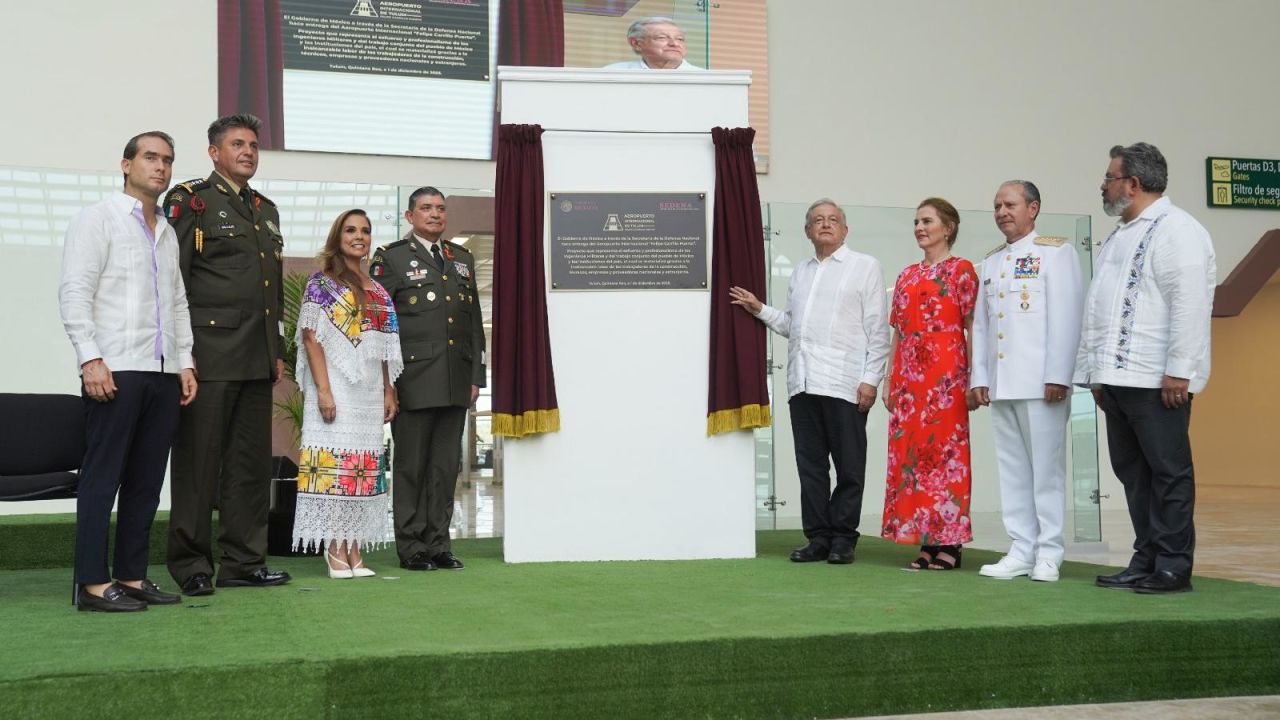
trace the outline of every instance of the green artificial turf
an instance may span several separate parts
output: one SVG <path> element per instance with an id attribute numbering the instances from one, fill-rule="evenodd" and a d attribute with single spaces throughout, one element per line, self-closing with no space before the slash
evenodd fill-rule
<path id="1" fill-rule="evenodd" d="M 213 596 L 124 616 L 73 612 L 67 568 L 0 571 L 0 603 L 10 623 L 0 675 L 0 713 L 7 717 L 71 717 L 81 704 L 129 713 L 139 701 L 189 717 L 273 717 L 788 718 L 1280 692 L 1280 589 L 1196 577 L 1196 592 L 1174 596 L 1145 596 L 1093 587 L 1097 567 L 1067 562 L 1060 583 L 989 580 L 975 572 L 997 554 L 966 550 L 962 571 L 902 572 L 916 550 L 864 537 L 854 566 L 789 563 L 786 554 L 803 540 L 796 531 L 760 532 L 756 560 L 503 564 L 500 540 L 459 540 L 454 547 L 468 569 L 415 574 L 399 569 L 390 550 L 369 554 L 377 578 L 333 581 L 318 558 L 271 558 L 296 577 L 288 587 L 221 589 Z M 152 578 L 171 588 L 162 566 L 152 567 Z"/>

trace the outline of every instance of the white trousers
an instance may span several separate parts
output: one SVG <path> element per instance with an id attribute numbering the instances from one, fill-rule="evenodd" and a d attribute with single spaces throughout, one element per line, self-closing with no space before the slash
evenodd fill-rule
<path id="1" fill-rule="evenodd" d="M 1064 555 L 1064 533 L 1066 490 L 1066 426 L 1069 419 L 1070 398 L 1051 404 L 1041 399 L 993 401 L 991 405 L 1004 526 L 1013 543 L 1009 555 L 1022 562 L 1050 561 L 1060 565 Z"/>

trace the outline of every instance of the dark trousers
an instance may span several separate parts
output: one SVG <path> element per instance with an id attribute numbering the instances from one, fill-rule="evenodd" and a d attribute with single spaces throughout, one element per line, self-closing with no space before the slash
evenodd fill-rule
<path id="1" fill-rule="evenodd" d="M 80 585 L 108 583 L 112 577 L 122 580 L 141 580 L 147 576 L 150 532 L 165 474 L 165 467 L 178 422 L 180 392 L 177 375 L 157 372 L 120 371 L 111 373 L 118 390 L 114 399 L 103 404 L 82 393 L 86 420 L 86 453 L 81 467 L 77 504 L 75 582 Z M 110 516 L 118 491 L 119 499 L 112 574 L 108 572 L 107 558 Z"/>
<path id="2" fill-rule="evenodd" d="M 811 543 L 828 547 L 837 544 L 856 545 L 863 497 L 867 440 L 866 435 L 867 414 L 859 412 L 855 404 L 838 398 L 800 393 L 790 398 L 789 405 L 801 494 L 801 510 L 804 533 Z M 831 490 L 829 457 L 837 472 L 835 490 Z"/>
<path id="3" fill-rule="evenodd" d="M 197 572 L 213 575 L 211 515 L 216 500 L 219 510 L 219 578 L 240 579 L 264 567 L 267 547 L 267 519 L 270 499 L 272 382 L 265 379 L 248 381 L 201 381 L 196 401 L 183 409 L 171 469 L 171 510 L 167 552 L 168 570 L 180 585 Z"/>
<path id="4" fill-rule="evenodd" d="M 1193 518 L 1195 497 L 1194 474 L 1189 436 L 1191 401 L 1177 409 L 1166 408 L 1162 402 L 1160 389 L 1103 385 L 1102 407 L 1107 419 L 1107 434 L 1112 468 L 1124 487 L 1135 538 L 1131 568 L 1148 572 L 1166 570 L 1181 576 L 1192 572 L 1195 537 Z"/>
<path id="5" fill-rule="evenodd" d="M 401 410 L 392 423 L 393 441 L 393 509 L 396 549 L 401 560 L 406 561 L 420 551 L 432 555 L 451 550 L 450 526 L 454 508 L 454 495 L 461 463 L 461 442 L 468 411 L 466 407 L 449 406 L 414 410 Z"/>

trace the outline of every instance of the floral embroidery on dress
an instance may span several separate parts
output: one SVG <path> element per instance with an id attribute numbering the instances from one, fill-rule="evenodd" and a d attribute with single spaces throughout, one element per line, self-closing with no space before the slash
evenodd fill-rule
<path id="1" fill-rule="evenodd" d="M 968 410 L 964 399 L 969 376 L 964 330 L 966 317 L 973 313 L 978 291 L 978 277 L 970 261 L 952 257 L 929 267 L 922 263 L 906 267 L 895 284 L 890 322 L 900 335 L 893 363 L 889 392 L 895 401 L 889 424 L 887 483 L 882 536 L 901 544 L 963 544 L 973 539 L 969 517 L 970 483 Z"/>

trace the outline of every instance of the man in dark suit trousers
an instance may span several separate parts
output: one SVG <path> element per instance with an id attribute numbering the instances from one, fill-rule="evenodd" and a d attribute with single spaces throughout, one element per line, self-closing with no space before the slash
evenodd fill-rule
<path id="1" fill-rule="evenodd" d="M 209 151 L 215 170 L 208 178 L 179 184 L 165 198 L 166 215 L 178 234 L 181 270 L 187 291 L 194 337 L 195 368 L 200 382 L 199 398 L 183 410 L 171 468 L 171 509 L 167 556 L 169 572 L 188 596 L 214 593 L 211 517 L 215 499 L 219 509 L 220 566 L 216 586 L 267 586 L 288 583 L 289 574 L 265 568 L 271 461 L 272 386 L 283 377 L 281 308 L 283 246 L 277 209 L 270 200 L 246 185 L 257 171 L 259 119 L 251 115 L 234 115 L 215 120 L 208 129 Z"/>
<path id="2" fill-rule="evenodd" d="M 402 567 L 412 570 L 460 569 L 464 566 L 451 552 L 450 526 L 461 457 L 461 442 L 468 411 L 485 383 L 485 340 L 475 278 L 474 256 L 461 246 L 441 239 L 446 223 L 445 197 L 434 187 L 422 187 L 411 194 L 405 217 L 413 229 L 400 241 L 377 249 L 369 273 L 385 287 L 396 303 L 405 368 L 396 384 L 401 412 L 393 421 L 393 505 L 396 545 Z"/>

